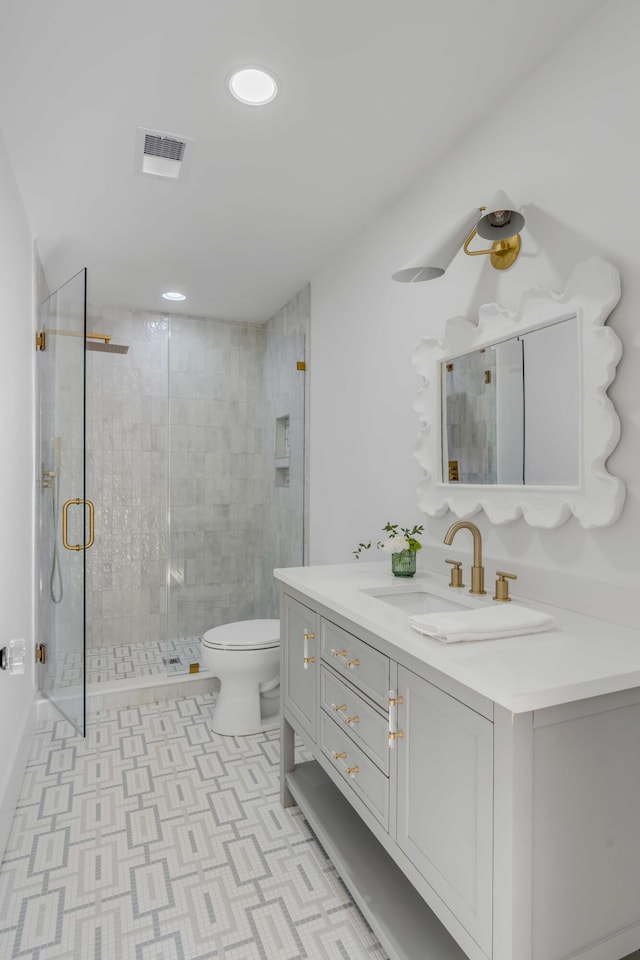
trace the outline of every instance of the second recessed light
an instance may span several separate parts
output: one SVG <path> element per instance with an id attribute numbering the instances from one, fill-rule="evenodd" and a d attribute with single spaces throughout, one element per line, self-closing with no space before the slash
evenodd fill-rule
<path id="1" fill-rule="evenodd" d="M 182 301 L 186 300 L 186 296 L 180 292 L 174 291 L 170 291 L 162 294 L 162 296 L 165 300 L 174 301 Z"/>

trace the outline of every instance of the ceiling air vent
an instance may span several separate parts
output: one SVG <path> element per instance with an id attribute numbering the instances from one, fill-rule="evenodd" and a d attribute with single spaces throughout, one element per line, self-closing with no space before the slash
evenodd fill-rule
<path id="1" fill-rule="evenodd" d="M 139 127 L 137 131 L 136 144 L 137 170 L 142 173 L 158 177 L 176 180 L 184 178 L 187 162 L 190 157 L 193 140 Z"/>

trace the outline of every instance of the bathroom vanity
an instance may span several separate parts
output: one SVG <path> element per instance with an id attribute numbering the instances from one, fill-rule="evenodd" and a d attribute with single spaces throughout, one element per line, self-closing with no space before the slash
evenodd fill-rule
<path id="1" fill-rule="evenodd" d="M 408 614 L 491 604 L 447 587 L 446 577 L 424 574 L 403 583 L 392 577 L 385 563 L 281 569 L 274 573 L 281 583 L 282 803 L 297 803 L 392 960 L 569 960 L 619 960 L 640 946 L 640 631 L 527 601 L 526 605 L 553 613 L 561 629 L 538 635 L 447 645 L 420 635 L 408 627 Z M 296 765 L 293 737 L 297 736 L 314 758 Z"/>

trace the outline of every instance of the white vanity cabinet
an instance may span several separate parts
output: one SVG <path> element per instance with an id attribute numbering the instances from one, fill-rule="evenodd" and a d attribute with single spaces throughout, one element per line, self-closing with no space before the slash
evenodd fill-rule
<path id="1" fill-rule="evenodd" d="M 602 661 L 616 658 L 602 682 L 594 671 L 601 645 L 586 617 L 576 622 L 584 632 L 480 644 L 428 646 L 407 628 L 403 613 L 382 615 L 380 627 L 370 615 L 374 601 L 360 599 L 367 582 L 360 572 L 339 567 L 334 581 L 310 568 L 279 572 L 283 580 L 281 794 L 283 805 L 297 803 L 391 960 L 624 960 L 640 948 L 640 648 L 640 638 L 602 626 Z M 314 759 L 296 763 L 294 745 L 296 735 Z M 628 687 L 620 683 L 620 664 L 630 663 Z M 352 601 L 344 585 L 350 575 L 359 594 Z M 461 664 L 472 664 L 468 685 L 460 680 Z M 527 705 L 518 704 L 510 690 L 521 689 Z M 309 581 L 314 597 L 302 592 Z"/>

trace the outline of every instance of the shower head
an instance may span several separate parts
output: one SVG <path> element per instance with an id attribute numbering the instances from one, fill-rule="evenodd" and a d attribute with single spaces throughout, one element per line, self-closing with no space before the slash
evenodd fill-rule
<path id="1" fill-rule="evenodd" d="M 106 342 L 104 343 L 87 340 L 86 345 L 86 350 L 91 351 L 110 353 L 124 354 L 128 353 L 129 347 L 128 345 L 124 345 L 114 344 L 110 342 Z"/>

